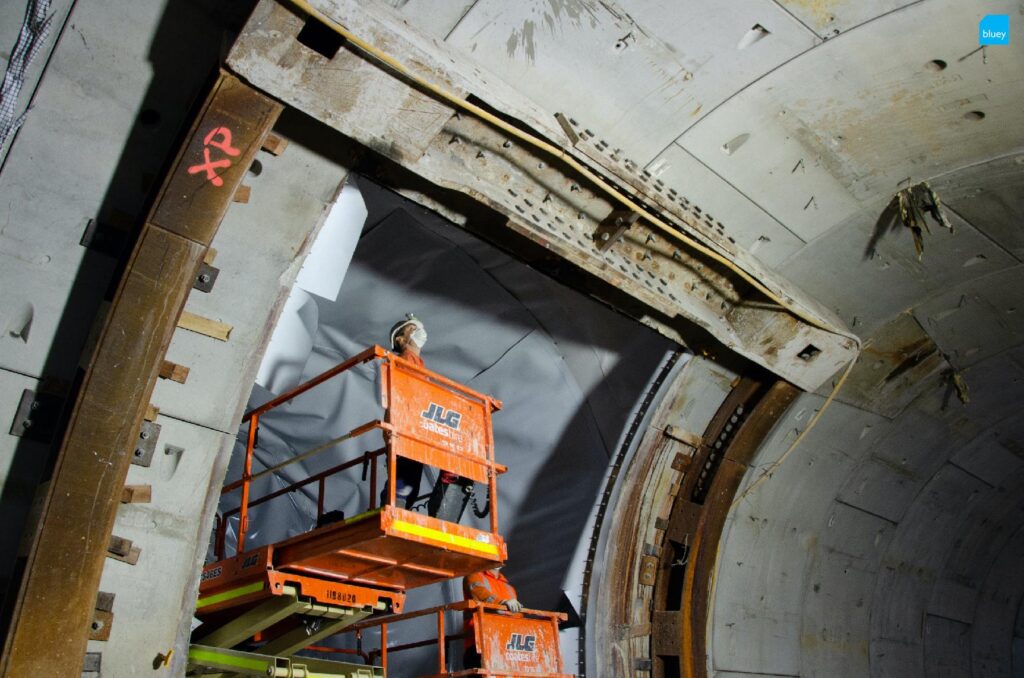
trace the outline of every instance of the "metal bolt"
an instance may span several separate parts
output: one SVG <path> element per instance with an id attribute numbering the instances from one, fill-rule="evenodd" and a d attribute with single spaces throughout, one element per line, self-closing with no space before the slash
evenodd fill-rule
<path id="1" fill-rule="evenodd" d="M 209 283 L 211 278 L 209 274 L 204 273 L 199 276 L 199 281 L 202 283 Z"/>
<path id="2" fill-rule="evenodd" d="M 25 420 L 24 420 L 22 424 L 23 428 L 27 429 L 31 427 L 33 424 L 32 420 L 27 419 Z"/>
<path id="3" fill-rule="evenodd" d="M 600 235 L 602 241 L 608 241 L 610 238 L 610 234 L 606 232 L 601 234 L 601 237 Z"/>
<path id="4" fill-rule="evenodd" d="M 33 401 L 30 405 L 30 409 L 34 411 L 38 409 L 39 407 L 39 402 L 37 401 Z"/>
<path id="5" fill-rule="evenodd" d="M 140 431 L 140 438 L 144 440 L 148 439 L 149 438 L 149 434 L 147 431 L 143 430 L 144 431 Z"/>

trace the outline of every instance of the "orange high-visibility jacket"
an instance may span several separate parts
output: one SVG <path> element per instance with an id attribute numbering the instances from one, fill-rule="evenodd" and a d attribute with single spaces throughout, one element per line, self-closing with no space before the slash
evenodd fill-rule
<path id="1" fill-rule="evenodd" d="M 496 576 L 489 571 L 483 571 L 466 576 L 463 581 L 463 591 L 465 600 L 471 599 L 486 603 L 499 604 L 506 600 L 518 598 L 515 589 L 500 572 Z M 464 642 L 467 650 L 475 649 L 475 637 L 473 619 L 471 611 L 467 611 L 464 616 Z"/>
<path id="2" fill-rule="evenodd" d="M 421 356 L 411 351 L 405 351 L 396 354 L 401 358 L 413 364 L 421 367 L 425 367 L 425 363 Z"/>

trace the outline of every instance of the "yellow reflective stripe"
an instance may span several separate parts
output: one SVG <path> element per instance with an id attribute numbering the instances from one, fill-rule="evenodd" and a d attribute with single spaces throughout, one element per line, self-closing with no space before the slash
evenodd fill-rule
<path id="1" fill-rule="evenodd" d="M 343 524 L 350 524 L 358 521 L 375 514 L 379 514 L 382 510 L 382 508 L 377 508 L 357 515 L 347 519 L 343 521 Z"/>
<path id="2" fill-rule="evenodd" d="M 223 592 L 199 599 L 196 605 L 197 609 L 210 605 L 250 594 L 264 589 L 264 582 L 260 581 L 241 587 Z"/>
<path id="3" fill-rule="evenodd" d="M 396 530 L 457 546 L 478 551 L 492 555 L 498 555 L 498 547 L 492 544 L 480 542 L 458 535 L 446 533 L 439 530 L 400 520 L 395 520 L 392 527 Z"/>
<path id="4" fill-rule="evenodd" d="M 271 667 L 270 661 L 219 653 L 214 649 L 189 647 L 189 659 L 196 663 L 208 662 L 220 666 L 230 666 L 234 668 L 253 670 L 266 674 Z"/>

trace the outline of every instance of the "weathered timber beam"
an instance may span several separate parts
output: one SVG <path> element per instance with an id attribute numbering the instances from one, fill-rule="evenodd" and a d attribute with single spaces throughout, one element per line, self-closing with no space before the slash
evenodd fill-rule
<path id="1" fill-rule="evenodd" d="M 670 188 L 644 174 L 639 165 L 598 146 L 583 131 L 568 154 L 622 188 L 648 211 L 671 223 L 676 230 L 730 261 L 728 267 L 641 219 L 607 249 L 593 237 L 604 220 L 621 206 L 609 193 L 554 156 L 548 155 L 469 113 L 456 114 L 455 104 L 423 89 L 357 49 L 343 44 L 337 52 L 327 56 L 296 40 L 309 18 L 285 1 L 261 0 L 228 58 L 229 67 L 260 88 L 315 117 L 438 186 L 465 193 L 501 214 L 510 228 L 631 296 L 651 310 L 649 323 L 678 341 L 681 323 L 695 323 L 729 348 L 805 389 L 816 389 L 852 358 L 858 348 L 838 320 L 732 242 L 721 224 L 680 198 Z M 556 119 L 463 56 L 415 31 L 387 8 L 344 0 L 315 0 L 317 11 L 406 64 L 418 76 L 464 98 L 468 93 L 553 140 L 564 134 Z M 737 267 L 801 314 L 785 309 L 743 280 Z M 820 319 L 812 324 L 798 315 Z"/>
<path id="2" fill-rule="evenodd" d="M 662 646 L 674 641 L 668 636 L 673 633 L 677 651 L 670 653 L 679 658 L 679 674 L 688 678 L 702 678 L 707 675 L 707 622 L 711 610 L 714 579 L 722 531 L 736 493 L 756 452 L 770 431 L 799 393 L 791 384 L 780 381 L 767 385 L 761 380 L 743 379 L 736 386 L 718 410 L 702 436 L 703 444 L 695 456 L 693 467 L 676 498 L 668 523 L 667 537 L 671 542 L 688 545 L 682 565 L 672 560 L 678 556 L 669 549 L 664 551 L 653 598 L 654 610 L 679 610 L 679 617 L 662 616 L 671 626 L 667 629 L 652 629 Z M 662 668 L 657 662 L 654 667 L 654 678 L 663 675 Z M 717 441 L 724 442 L 721 448 L 714 447 Z M 711 472 L 702 479 L 701 470 Z M 675 600 L 670 600 L 670 595 L 679 595 Z"/>
<path id="3" fill-rule="evenodd" d="M 221 74 L 175 160 L 146 221 L 120 283 L 84 379 L 64 438 L 30 551 L 6 643 L 0 673 L 4 676 L 72 676 L 81 672 L 100 579 L 133 450 L 164 355 L 200 265 L 237 188 L 282 106 L 226 74 Z"/>

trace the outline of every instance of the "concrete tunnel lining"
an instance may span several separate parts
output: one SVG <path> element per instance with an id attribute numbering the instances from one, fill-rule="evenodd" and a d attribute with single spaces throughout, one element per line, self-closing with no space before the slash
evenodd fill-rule
<path id="1" fill-rule="evenodd" d="M 903 411 L 878 415 L 870 391 L 838 401 L 786 463 L 733 509 L 725 533 L 709 618 L 707 663 L 700 670 L 712 675 L 1021 675 L 1020 604 L 1021 432 L 1016 420 L 1021 400 L 1019 220 L 1020 138 L 1015 122 L 987 129 L 958 123 L 945 133 L 943 152 L 927 161 L 934 185 L 950 206 L 957 234 L 934 233 L 922 262 L 915 262 L 901 233 L 885 234 L 876 259 L 862 256 L 888 191 L 879 180 L 860 185 L 855 200 L 823 208 L 828 217 L 811 224 L 801 205 L 788 205 L 784 185 L 771 197 L 756 186 L 774 151 L 788 158 L 788 147 L 774 146 L 741 172 L 718 156 L 719 136 L 734 138 L 734 122 L 750 123 L 754 143 L 783 131 L 750 113 L 759 106 L 772 110 L 770 91 L 798 92 L 798 73 L 814 72 L 827 55 L 860 73 L 859 53 L 875 54 L 898 35 L 928 24 L 950 39 L 948 48 L 931 41 L 900 42 L 898 70 L 913 70 L 939 53 L 963 76 L 936 88 L 938 98 L 972 85 L 983 71 L 995 76 L 990 123 L 1019 96 L 1006 71 L 1019 61 L 1019 43 L 1001 52 L 989 49 L 990 65 L 948 56 L 966 40 L 951 27 L 974 18 L 978 5 L 931 1 L 907 4 L 836 3 L 836 25 L 842 34 L 821 43 L 813 16 L 789 7 L 808 27 L 785 32 L 790 58 L 793 68 L 765 61 L 770 76 L 752 90 L 734 80 L 720 92 L 728 101 L 664 152 L 666 183 L 697 185 L 744 246 L 754 247 L 765 213 L 775 225 L 757 253 L 839 313 L 859 333 L 870 335 L 907 309 L 970 386 L 970 403 L 960 403 L 944 367 L 910 390 Z M 74 358 L 111 267 L 85 267 L 76 284 L 81 215 L 95 213 L 109 181 L 115 203 L 136 214 L 143 198 L 124 189 L 139 159 L 131 151 L 143 137 L 131 121 L 152 105 L 181 110 L 215 54 L 192 54 L 169 39 L 159 8 L 124 12 L 129 59 L 115 59 L 102 30 L 113 10 L 79 2 L 70 16 L 83 37 L 69 31 L 50 39 L 58 48 L 31 115 L 5 159 L 0 189 L 15 206 L 4 232 L 4 286 L 34 303 L 37 319 L 29 342 L 3 340 L 3 406 L 13 412 L 22 388 L 38 387 L 41 376 L 74 376 Z M 180 546 L 203 538 L 189 529 L 203 508 L 195 491 L 226 457 L 236 415 L 216 403 L 227 374 L 249 375 L 266 334 L 267 309 L 278 308 L 313 225 L 349 168 L 347 143 L 323 134 L 290 111 L 281 128 L 294 142 L 279 158 L 261 153 L 266 175 L 250 178 L 253 208 L 286 230 L 254 239 L 241 204 L 232 206 L 214 243 L 223 275 L 217 296 L 190 295 L 187 309 L 234 322 L 233 346 L 222 346 L 176 331 L 166 358 L 193 367 L 187 385 L 157 381 L 153 401 L 161 406 L 162 442 L 186 451 L 151 470 L 131 468 L 128 483 L 153 483 L 154 505 L 119 507 L 114 531 L 145 547 L 139 564 L 107 563 L 100 590 L 118 589 L 112 640 L 89 642 L 112 665 L 142 672 L 158 650 L 137 657 L 129 629 L 164 651 L 176 641 L 124 587 L 143 588 L 158 578 L 171 590 L 189 591 L 188 562 L 200 556 Z M 4 480 L 5 511 L 26 512 L 40 471 L 22 465 L 41 461 L 44 447 L 23 441 L 2 450 L 20 465 Z M 772 464 L 820 404 L 824 392 L 805 395 L 790 408 L 751 466 L 747 485 Z M 97 142 L 53 165 L 61 184 L 76 189 L 58 199 L 28 185 L 33 163 L 88 138 Z M 157 63 L 175 52 L 191 77 L 174 79 L 158 66 L 153 88 L 141 63 L 148 51 Z M 225 18 L 201 10 L 180 16 L 175 24 L 205 25 L 194 46 L 219 32 Z M 845 169 L 809 167 L 823 194 L 834 196 Z M 935 84 L 934 75 L 887 79 L 918 95 Z M 54 258 L 48 267 L 9 256 L 11 243 Z M 88 302 L 68 311 L 63 331 L 57 325 L 69 289 Z M 189 452 L 212 449 L 207 469 L 189 467 Z M 655 2 L 632 18 L 652 26 L 659 10 Z M 877 125 L 896 134 L 908 124 L 902 114 Z M 89 69 L 90 58 L 105 53 L 106 74 Z M 898 161 L 902 146 L 889 136 L 884 151 Z M 453 42 L 465 41 L 479 14 L 453 35 Z M 611 127 L 598 133 L 628 144 L 627 134 Z M 761 20 L 718 8 L 718 19 Z M 581 46 L 593 37 L 582 23 L 573 27 Z M 154 563 L 150 554 L 177 551 L 182 557 Z M 825 124 L 802 110 L 806 124 L 820 133 Z M 536 45 L 544 55 L 554 37 L 538 34 Z M 992 146 L 966 143 L 984 132 Z M 727 215 L 746 214 L 736 232 Z M 150 132 L 169 144 L 169 127 Z M 506 56 L 492 54 L 492 68 L 499 71 Z M 949 109 L 934 109 L 936 130 Z M 172 603 L 184 615 L 188 593 Z M 422 3 L 412 2 L 402 10 L 413 17 Z M 116 94 L 108 84 L 112 73 L 119 74 Z M 452 30 L 436 15 L 437 31 Z M 58 361 L 44 368 L 49 349 Z M 524 74 L 542 66 L 523 62 Z"/>

